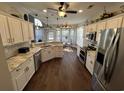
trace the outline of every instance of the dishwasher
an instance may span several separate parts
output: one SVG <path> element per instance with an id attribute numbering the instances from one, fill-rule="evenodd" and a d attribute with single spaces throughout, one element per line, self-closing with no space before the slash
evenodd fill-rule
<path id="1" fill-rule="evenodd" d="M 34 54 L 34 58 L 35 70 L 36 72 L 38 70 L 41 64 L 41 50 L 39 51 Z"/>

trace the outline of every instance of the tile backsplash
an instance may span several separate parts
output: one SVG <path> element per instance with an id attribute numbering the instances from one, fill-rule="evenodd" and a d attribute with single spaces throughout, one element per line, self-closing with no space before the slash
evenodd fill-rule
<path id="1" fill-rule="evenodd" d="M 30 46 L 29 42 L 22 42 L 24 43 L 20 43 L 9 46 L 5 46 L 4 49 L 5 49 L 5 53 L 6 59 L 7 59 L 18 54 L 18 49 L 22 47 L 30 47 Z"/>

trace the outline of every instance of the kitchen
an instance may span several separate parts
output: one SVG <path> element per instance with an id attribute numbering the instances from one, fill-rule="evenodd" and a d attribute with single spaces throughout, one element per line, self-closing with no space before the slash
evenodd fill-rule
<path id="1" fill-rule="evenodd" d="M 70 91 L 74 90 L 85 91 L 93 90 L 98 91 L 108 90 L 112 91 L 117 90 L 124 90 L 123 60 L 123 53 L 124 55 L 123 45 L 124 35 L 123 37 L 124 17 L 124 7 L 123 2 L 109 3 L 105 3 L 96 2 L 98 3 L 90 2 L 83 2 L 79 3 L 75 2 L 71 3 L 65 2 L 47 2 L 49 3 L 42 2 L 38 3 L 34 2 L 16 2 L 10 3 L 8 2 L 4 3 L 0 2 L 0 65 L 0 74 L 1 72 L 0 81 L 0 90 L 12 91 L 41 91 L 45 90 L 50 91 L 54 90 L 65 91 L 69 90 Z"/>

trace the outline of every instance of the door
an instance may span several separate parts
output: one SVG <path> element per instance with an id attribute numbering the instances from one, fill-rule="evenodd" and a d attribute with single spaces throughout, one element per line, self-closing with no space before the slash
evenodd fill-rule
<path id="1" fill-rule="evenodd" d="M 18 43 L 23 42 L 22 30 L 21 25 L 21 21 L 13 18 L 8 18 L 9 25 L 11 37 L 13 43 Z"/>
<path id="2" fill-rule="evenodd" d="M 28 26 L 28 22 L 23 21 L 21 22 L 22 26 L 23 38 L 24 41 L 29 41 L 29 33 L 28 29 L 29 31 Z"/>
<path id="3" fill-rule="evenodd" d="M 17 89 L 21 91 L 22 89 L 23 91 L 24 86 L 25 88 L 26 82 L 26 78 L 25 71 L 23 71 L 20 75 L 16 77 L 16 79 Z"/>
<path id="4" fill-rule="evenodd" d="M 34 40 L 34 35 L 33 24 L 31 23 L 29 23 L 29 36 L 30 34 L 29 38 L 30 40 Z"/>
<path id="5" fill-rule="evenodd" d="M 6 16 L 0 15 L 0 32 L 2 40 L 4 46 L 7 45 L 11 44 L 10 43 L 10 35 L 8 27 L 7 20 Z"/>
<path id="6" fill-rule="evenodd" d="M 94 69 L 95 67 L 94 72 L 94 73 L 98 79 L 101 84 L 102 85 L 104 86 L 102 87 L 107 87 L 106 76 L 106 68 L 107 70 L 106 65 L 109 58 L 110 60 L 110 54 L 112 51 L 111 50 L 116 37 L 117 31 L 119 29 L 110 29 L 102 31 L 101 30 L 101 35 L 99 45 L 98 47 L 96 61 Z"/>

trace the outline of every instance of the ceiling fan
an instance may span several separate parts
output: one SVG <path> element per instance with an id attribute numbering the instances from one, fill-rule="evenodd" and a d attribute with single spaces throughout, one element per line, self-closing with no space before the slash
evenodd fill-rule
<path id="1" fill-rule="evenodd" d="M 73 14 L 77 14 L 77 11 L 75 10 L 68 10 L 69 6 L 70 6 L 69 3 L 65 2 L 61 2 L 59 3 L 60 7 L 59 5 L 58 9 L 50 8 L 46 8 L 49 10 L 56 11 L 60 17 L 67 17 L 67 13 Z"/>

